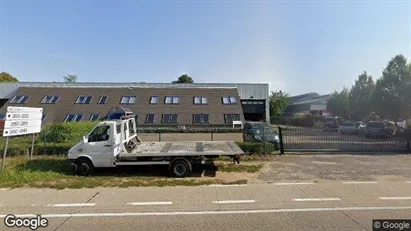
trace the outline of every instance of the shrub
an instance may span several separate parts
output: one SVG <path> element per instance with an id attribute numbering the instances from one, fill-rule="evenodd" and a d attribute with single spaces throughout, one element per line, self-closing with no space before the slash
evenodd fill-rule
<path id="1" fill-rule="evenodd" d="M 275 152 L 277 150 L 274 144 L 270 143 L 265 143 L 265 147 L 263 143 L 243 142 L 237 142 L 237 144 L 245 153 L 252 154 L 271 154 Z"/>
<path id="2" fill-rule="evenodd" d="M 291 124 L 295 126 L 308 127 L 313 127 L 315 123 L 315 116 L 311 114 L 296 114 L 291 120 Z"/>
<path id="3" fill-rule="evenodd" d="M 7 157 L 16 156 L 25 155 L 29 154 L 30 147 L 32 147 L 28 144 L 24 143 L 9 143 L 9 145 L 7 151 Z M 4 150 L 4 147 L 2 147 L 2 150 Z"/>
<path id="4" fill-rule="evenodd" d="M 41 141 L 47 143 L 58 143 L 75 142 L 81 140 L 83 136 L 87 135 L 87 133 L 99 122 L 71 122 L 67 123 L 63 123 L 50 125 L 41 131 L 40 136 Z"/>
<path id="5" fill-rule="evenodd" d="M 57 144 L 49 143 L 41 143 L 34 146 L 34 153 L 39 155 L 50 154 L 56 154 L 58 155 L 63 154 L 67 154 L 69 149 L 74 145 L 71 143 L 55 143 Z"/>

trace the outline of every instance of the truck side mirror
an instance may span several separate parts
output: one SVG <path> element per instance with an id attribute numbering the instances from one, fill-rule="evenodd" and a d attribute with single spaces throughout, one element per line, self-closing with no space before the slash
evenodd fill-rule
<path id="1" fill-rule="evenodd" d="M 83 143 L 88 143 L 88 138 L 85 136 L 83 136 Z"/>

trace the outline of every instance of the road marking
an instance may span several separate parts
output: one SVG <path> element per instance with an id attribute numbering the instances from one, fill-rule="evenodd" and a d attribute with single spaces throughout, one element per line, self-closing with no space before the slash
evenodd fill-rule
<path id="1" fill-rule="evenodd" d="M 342 182 L 342 184 L 375 184 L 379 182 L 374 181 L 349 181 L 347 182 Z"/>
<path id="2" fill-rule="evenodd" d="M 296 198 L 294 199 L 293 200 L 293 201 L 300 202 L 310 202 L 327 201 L 339 201 L 342 199 L 338 198 Z"/>
<path id="3" fill-rule="evenodd" d="M 5 191 L 9 190 L 9 188 L 0 188 L 0 191 Z"/>
<path id="4" fill-rule="evenodd" d="M 406 183 L 411 183 L 411 181 L 406 181 Z"/>
<path id="5" fill-rule="evenodd" d="M 72 203 L 70 204 L 49 204 L 46 206 L 51 207 L 86 207 L 86 206 L 88 207 L 95 206 L 95 203 Z"/>
<path id="6" fill-rule="evenodd" d="M 130 202 L 126 204 L 131 205 L 143 205 L 141 206 L 146 205 L 169 205 L 174 204 L 170 201 L 160 202 L 161 201 L 157 201 L 153 202 Z"/>
<path id="7" fill-rule="evenodd" d="M 225 187 L 240 186 L 246 186 L 246 184 L 229 184 L 225 185 L 219 184 L 212 184 L 207 186 L 214 187 Z"/>
<path id="8" fill-rule="evenodd" d="M 118 213 L 73 213 L 51 214 L 43 214 L 42 217 L 45 218 L 67 218 L 102 217 L 113 217 L 136 216 L 167 216 L 190 215 L 208 215 L 231 214 L 251 214 L 274 213 L 281 213 L 304 212 L 316 212 L 339 211 L 365 211 L 388 210 L 411 210 L 411 206 L 397 207 L 344 207 L 322 208 L 305 208 L 283 209 L 256 210 L 245 210 L 211 211 L 202 211 L 184 212 L 180 211 L 174 212 L 150 212 Z M 16 217 L 35 217 L 38 215 L 32 214 L 15 214 Z M 0 218 L 4 218 L 8 215 L 0 214 Z"/>
<path id="9" fill-rule="evenodd" d="M 379 199 L 384 200 L 411 200 L 411 197 L 379 197 Z"/>
<path id="10" fill-rule="evenodd" d="M 224 201 L 214 201 L 211 203 L 218 204 L 228 204 L 243 203 L 253 203 L 257 202 L 254 200 L 226 200 Z"/>
<path id="11" fill-rule="evenodd" d="M 275 185 L 306 185 L 315 184 L 312 182 L 281 182 L 277 183 L 272 183 Z"/>

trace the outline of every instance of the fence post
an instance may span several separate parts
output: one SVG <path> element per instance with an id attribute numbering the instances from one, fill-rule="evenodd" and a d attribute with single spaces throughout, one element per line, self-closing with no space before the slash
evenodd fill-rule
<path id="1" fill-rule="evenodd" d="M 263 127 L 262 131 L 263 135 L 262 133 L 263 145 L 263 153 L 264 155 L 267 154 L 266 151 L 266 141 L 265 132 L 265 128 Z"/>
<path id="2" fill-rule="evenodd" d="M 279 140 L 280 142 L 279 141 L 280 148 L 279 146 L 280 150 L 280 154 L 284 154 L 284 150 L 283 139 L 283 134 L 282 129 L 279 125 L 278 129 L 279 131 Z"/>
<path id="3" fill-rule="evenodd" d="M 161 132 L 159 132 L 159 142 L 161 142 Z"/>
<path id="4" fill-rule="evenodd" d="M 410 142 L 410 140 L 407 140 L 407 150 L 410 151 L 411 151 Z"/>

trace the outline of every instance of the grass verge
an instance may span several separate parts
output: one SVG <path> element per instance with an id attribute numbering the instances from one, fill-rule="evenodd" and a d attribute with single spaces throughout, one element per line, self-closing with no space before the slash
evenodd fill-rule
<path id="1" fill-rule="evenodd" d="M 37 156 L 31 161 L 25 156 L 6 158 L 6 167 L 5 171 L 0 173 L 0 188 L 34 187 L 35 188 L 53 188 L 57 189 L 74 188 L 114 187 L 132 187 L 155 186 L 161 187 L 164 186 L 193 186 L 215 184 L 243 184 L 248 182 L 243 179 L 238 179 L 231 181 L 214 178 L 203 178 L 200 171 L 200 177 L 195 177 L 195 173 L 193 173 L 194 177 L 184 178 L 185 179 L 172 178 L 167 176 L 167 169 L 162 168 L 157 169 L 152 166 L 143 167 L 115 168 L 97 170 L 93 175 L 87 177 L 72 175 L 67 167 L 67 161 L 64 156 Z M 218 171 L 225 172 L 241 172 L 254 173 L 259 171 L 263 165 L 248 165 L 228 164 L 224 163 L 217 166 Z"/>

